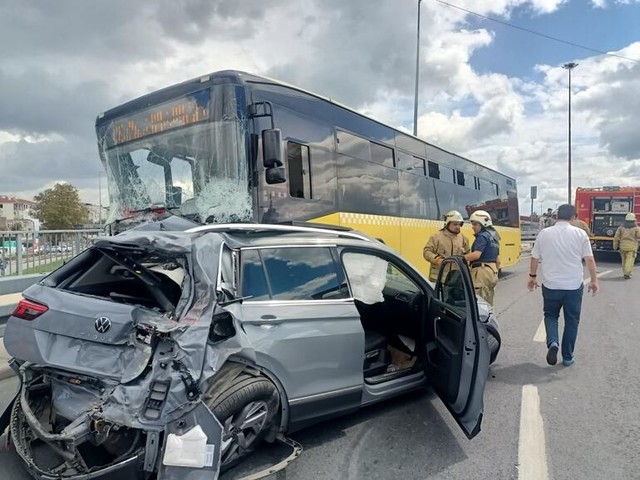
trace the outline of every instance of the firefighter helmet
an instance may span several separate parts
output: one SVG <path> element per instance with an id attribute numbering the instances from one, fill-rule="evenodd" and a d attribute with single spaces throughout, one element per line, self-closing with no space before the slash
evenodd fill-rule
<path id="1" fill-rule="evenodd" d="M 463 224 L 464 220 L 462 216 L 459 211 L 455 210 L 451 210 L 445 214 L 444 219 L 445 223 L 445 227 L 451 222 L 459 222 Z"/>
<path id="2" fill-rule="evenodd" d="M 635 214 L 630 212 L 631 213 L 627 213 L 625 217 L 625 221 L 631 221 L 635 222 L 636 221 L 636 217 Z"/>
<path id="3" fill-rule="evenodd" d="M 492 222 L 491 217 L 486 211 L 482 210 L 477 210 L 471 214 L 470 219 L 471 222 L 475 222 L 479 223 L 483 227 L 487 227 L 492 226 Z"/>

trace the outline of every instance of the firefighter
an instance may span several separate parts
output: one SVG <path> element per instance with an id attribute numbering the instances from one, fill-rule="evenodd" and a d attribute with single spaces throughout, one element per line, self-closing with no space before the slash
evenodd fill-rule
<path id="1" fill-rule="evenodd" d="M 492 305 L 494 304 L 494 290 L 498 280 L 499 262 L 499 238 L 492 224 L 491 216 L 485 211 L 479 210 L 472 213 L 470 217 L 470 221 L 475 235 L 475 239 L 471 248 L 471 252 L 465 255 L 465 259 L 470 263 L 472 277 L 476 294 L 483 298 Z"/>
<path id="2" fill-rule="evenodd" d="M 580 228 L 586 232 L 588 237 L 591 237 L 591 232 L 589 227 L 586 222 L 583 221 L 578 218 L 578 213 L 574 214 L 573 218 L 569 223 L 574 226 Z"/>
<path id="3" fill-rule="evenodd" d="M 613 244 L 614 250 L 620 251 L 622 259 L 622 270 L 625 279 L 631 278 L 634 264 L 640 240 L 640 227 L 637 226 L 635 213 L 626 213 L 624 224 L 618 227 L 614 237 Z"/>
<path id="4" fill-rule="evenodd" d="M 444 227 L 432 235 L 429 239 L 423 250 L 423 256 L 430 264 L 429 280 L 436 283 L 439 266 L 447 256 L 458 255 L 463 255 L 469 252 L 469 240 L 460 232 L 464 222 L 462 215 L 457 210 L 452 210 L 447 213 L 444 218 Z"/>

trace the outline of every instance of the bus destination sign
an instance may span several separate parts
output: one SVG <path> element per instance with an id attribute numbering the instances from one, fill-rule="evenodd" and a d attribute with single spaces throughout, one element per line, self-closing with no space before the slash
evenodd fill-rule
<path id="1" fill-rule="evenodd" d="M 118 145 L 176 128 L 185 126 L 209 119 L 209 107 L 210 95 L 209 90 L 203 90 L 185 97 L 149 108 L 139 113 L 114 120 L 113 124 L 113 146 Z"/>

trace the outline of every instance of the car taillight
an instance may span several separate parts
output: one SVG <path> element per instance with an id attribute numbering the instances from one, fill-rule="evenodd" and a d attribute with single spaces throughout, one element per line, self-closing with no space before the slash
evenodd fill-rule
<path id="1" fill-rule="evenodd" d="M 19 303 L 13 312 L 12 316 L 22 319 L 27 320 L 33 320 L 49 310 L 47 306 L 24 299 L 19 302 Z"/>

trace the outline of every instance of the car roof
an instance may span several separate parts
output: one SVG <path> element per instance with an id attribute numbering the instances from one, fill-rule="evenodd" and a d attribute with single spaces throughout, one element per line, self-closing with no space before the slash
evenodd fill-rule
<path id="1" fill-rule="evenodd" d="M 383 243 L 363 233 L 349 229 L 319 224 L 255 224 L 215 224 L 196 227 L 187 231 L 188 233 L 197 232 L 222 235 L 229 246 L 233 248 L 254 248 L 270 246 L 332 245 L 359 246 L 388 249 Z"/>

